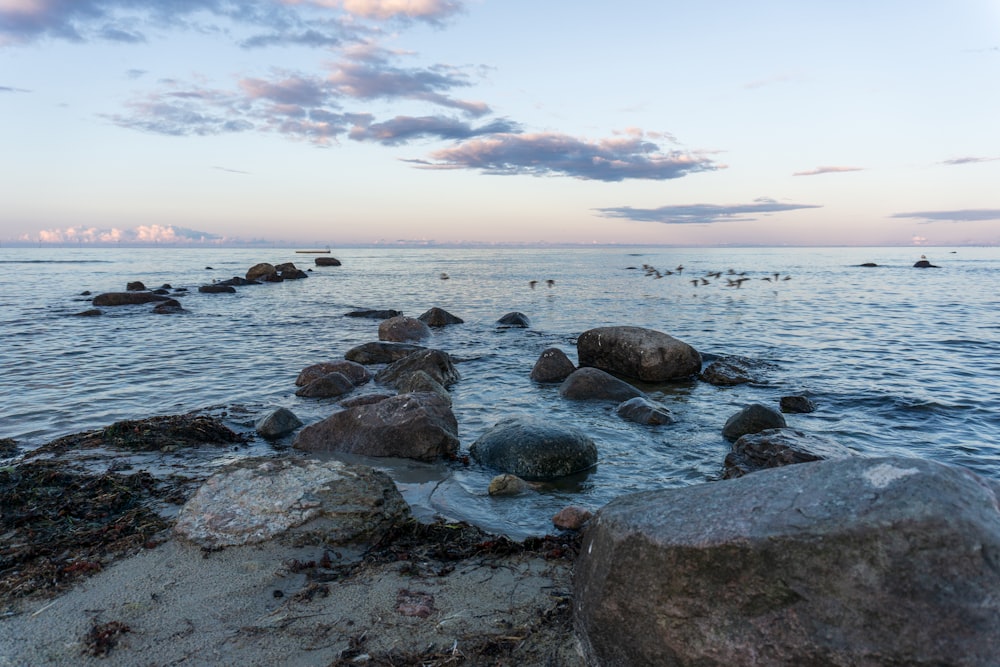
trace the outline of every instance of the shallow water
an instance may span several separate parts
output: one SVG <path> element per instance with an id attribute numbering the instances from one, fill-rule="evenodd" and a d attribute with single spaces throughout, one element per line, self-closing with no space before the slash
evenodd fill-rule
<path id="1" fill-rule="evenodd" d="M 260 260 L 311 267 L 314 257 L 285 249 L 101 249 L 1 248 L 0 253 L 0 359 L 0 437 L 13 437 L 29 448 L 62 435 L 104 426 L 113 421 L 223 406 L 237 426 L 251 427 L 256 416 L 277 405 L 289 407 L 308 424 L 337 410 L 335 401 L 296 398 L 294 378 L 308 364 L 339 358 L 352 346 L 377 339 L 377 321 L 342 316 L 359 308 L 396 309 L 414 317 L 436 305 L 466 320 L 464 324 L 436 330 L 430 344 L 454 355 L 463 379 L 451 389 L 463 451 L 499 419 L 514 414 L 538 415 L 585 430 L 597 443 L 601 458 L 595 471 L 546 491 L 518 498 L 493 499 L 484 491 L 494 472 L 470 465 L 378 461 L 423 513 L 437 512 L 517 536 L 547 532 L 552 514 L 570 502 L 595 509 L 621 493 L 714 480 L 730 445 L 719 434 L 726 419 L 751 401 L 775 405 L 781 395 L 805 393 L 819 405 L 815 414 L 786 416 L 791 427 L 826 435 L 859 452 L 923 457 L 968 467 L 985 476 L 1000 477 L 1000 347 L 1000 248 L 728 249 L 608 248 L 576 249 L 346 249 L 333 252 L 343 267 L 315 267 L 306 280 L 242 288 L 234 295 L 198 294 L 196 286 L 240 274 Z M 575 338 L 589 328 L 610 325 L 644 326 L 670 333 L 709 355 L 739 355 L 771 364 L 761 385 L 721 388 L 697 382 L 641 386 L 674 413 L 678 424 L 647 428 L 618 419 L 611 403 L 562 401 L 557 386 L 537 385 L 527 377 L 541 350 L 556 345 L 576 361 Z M 101 318 L 72 317 L 91 305 L 81 292 L 121 291 L 132 280 L 192 288 L 182 300 L 188 315 L 154 316 L 150 305 L 107 308 Z M 693 287 L 690 280 L 730 268 L 751 278 L 740 288 L 726 287 L 726 276 Z M 513 310 L 531 317 L 529 329 L 496 329 L 495 320 Z M 684 271 L 658 279 L 644 275 L 642 264 Z M 921 252 L 942 268 L 911 268 Z M 268 453 L 272 446 L 258 441 L 247 452 Z M 763 281 L 777 272 L 791 280 Z"/>

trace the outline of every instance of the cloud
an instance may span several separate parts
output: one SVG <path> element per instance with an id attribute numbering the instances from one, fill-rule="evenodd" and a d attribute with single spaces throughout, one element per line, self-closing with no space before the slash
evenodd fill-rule
<path id="1" fill-rule="evenodd" d="M 28 90 L 14 87 L 4 86 L 0 86 L 0 93 L 24 93 L 31 92 Z"/>
<path id="2" fill-rule="evenodd" d="M 38 233 L 37 241 L 44 243 L 159 243 L 182 244 L 225 241 L 224 237 L 218 235 L 170 225 L 164 226 L 154 224 L 152 225 L 143 225 L 130 229 L 88 227 L 80 226 L 61 229 L 42 230 Z M 19 240 L 24 241 L 36 241 L 24 234 Z"/>
<path id="3" fill-rule="evenodd" d="M 793 173 L 793 176 L 808 176 L 832 173 L 839 173 L 861 171 L 865 169 L 861 167 L 841 166 L 821 166 L 811 170 L 797 172 Z"/>
<path id="4" fill-rule="evenodd" d="M 1000 220 L 1000 209 L 966 209 L 962 210 L 930 211 L 900 213 L 892 214 L 891 218 L 908 218 L 920 220 L 926 223 L 933 222 L 970 222 Z"/>
<path id="5" fill-rule="evenodd" d="M 821 207 L 816 205 L 781 203 L 769 198 L 760 198 L 749 204 L 727 205 L 701 204 L 667 206 L 651 209 L 634 208 L 629 206 L 595 209 L 604 217 L 626 219 L 641 222 L 655 222 L 665 224 L 711 224 L 719 222 L 748 221 L 756 220 L 759 216 L 773 213 Z"/>
<path id="6" fill-rule="evenodd" d="M 451 0 L 342 0 L 338 3 L 320 0 L 311 0 L 318 4 L 342 4 L 345 10 L 354 15 L 369 18 L 385 19 L 404 18 L 434 22 L 438 22 L 455 14 L 462 8 L 462 3 Z"/>
<path id="7" fill-rule="evenodd" d="M 251 172 L 240 170 L 219 166 L 214 166 L 211 168 L 218 170 L 230 173 L 239 174 L 250 174 Z"/>
<path id="8" fill-rule="evenodd" d="M 358 119 L 348 134 L 350 138 L 357 141 L 372 141 L 391 146 L 403 144 L 416 139 L 462 140 L 477 136 L 520 132 L 520 127 L 515 123 L 502 118 L 476 128 L 463 121 L 441 116 L 425 116 L 421 117 L 399 116 L 384 122 L 374 123 L 369 115 Z"/>
<path id="9" fill-rule="evenodd" d="M 988 162 L 995 161 L 999 159 L 998 157 L 980 157 L 966 156 L 964 157 L 958 157 L 942 161 L 940 164 L 952 166 L 957 165 Z"/>
<path id="10" fill-rule="evenodd" d="M 696 172 L 723 168 L 701 153 L 662 149 L 640 130 L 629 130 L 624 135 L 596 141 L 590 141 L 556 133 L 540 133 L 524 134 L 504 133 L 470 141 L 431 153 L 432 160 L 417 160 L 411 161 L 424 169 L 476 169 L 489 174 L 559 175 L 588 180 L 619 181 L 626 179 L 641 179 L 662 180 L 677 178 Z"/>

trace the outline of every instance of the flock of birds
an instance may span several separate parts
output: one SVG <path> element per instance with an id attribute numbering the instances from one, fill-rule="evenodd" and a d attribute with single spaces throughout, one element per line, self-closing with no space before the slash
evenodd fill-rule
<path id="1" fill-rule="evenodd" d="M 746 271 L 738 272 L 731 268 L 724 273 L 720 271 L 707 272 L 704 276 L 693 278 L 688 281 L 695 287 L 708 285 L 725 277 L 726 287 L 739 288 L 746 282 L 751 280 Z M 677 275 L 683 275 L 684 265 L 679 265 L 673 270 L 662 270 L 645 263 L 642 266 L 645 276 L 660 279 L 666 276 Z M 791 280 L 791 275 L 786 274 L 782 277 L 780 271 L 767 276 L 760 277 L 760 280 L 773 283 Z"/>

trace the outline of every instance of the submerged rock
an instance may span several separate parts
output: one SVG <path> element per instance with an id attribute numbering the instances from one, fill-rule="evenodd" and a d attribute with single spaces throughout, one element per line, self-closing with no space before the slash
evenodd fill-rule
<path id="1" fill-rule="evenodd" d="M 667 408 L 654 403 L 647 398 L 641 396 L 632 398 L 621 403 L 616 409 L 616 413 L 623 419 L 645 425 L 663 425 L 677 422 Z"/>
<path id="2" fill-rule="evenodd" d="M 127 305 L 132 305 L 149 303 L 153 302 L 166 301 L 169 297 L 148 292 L 114 292 L 112 293 L 105 293 L 97 295 L 92 301 L 92 305 L 109 307 Z"/>
<path id="3" fill-rule="evenodd" d="M 352 348 L 345 354 L 345 358 L 351 361 L 365 365 L 372 364 L 392 363 L 418 351 L 426 350 L 426 346 L 404 343 L 380 341 L 366 343 Z"/>
<path id="4" fill-rule="evenodd" d="M 367 309 L 365 310 L 358 310 L 345 313 L 346 317 L 364 318 L 371 319 L 388 319 L 402 315 L 402 312 L 395 310 L 373 310 Z"/>
<path id="5" fill-rule="evenodd" d="M 764 469 L 821 460 L 847 458 L 856 455 L 853 451 L 827 438 L 787 428 L 776 428 L 742 436 L 733 444 L 730 453 L 725 456 L 723 479 L 731 479 Z"/>

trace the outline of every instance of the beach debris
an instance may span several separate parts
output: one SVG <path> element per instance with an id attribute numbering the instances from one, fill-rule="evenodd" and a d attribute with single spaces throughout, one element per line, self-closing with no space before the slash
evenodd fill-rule
<path id="1" fill-rule="evenodd" d="M 85 636 L 83 652 L 94 657 L 106 657 L 117 644 L 120 636 L 132 630 L 128 625 L 119 621 L 112 621 L 101 624 L 94 623 Z"/>
<path id="2" fill-rule="evenodd" d="M 434 597 L 432 594 L 420 591 L 413 591 L 406 589 L 400 589 L 397 594 L 396 601 L 396 611 L 405 616 L 416 616 L 422 618 L 427 618 L 434 613 Z"/>

